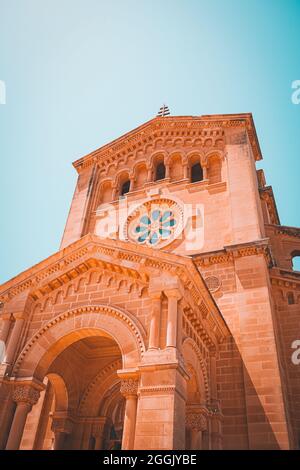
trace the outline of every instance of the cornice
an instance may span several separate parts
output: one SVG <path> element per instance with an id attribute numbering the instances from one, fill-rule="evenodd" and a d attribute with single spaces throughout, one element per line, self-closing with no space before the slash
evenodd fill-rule
<path id="1" fill-rule="evenodd" d="M 201 268 L 215 264 L 218 264 L 232 262 L 237 258 L 246 256 L 250 256 L 260 254 L 264 255 L 269 267 L 273 266 L 273 261 L 269 246 L 269 239 L 261 239 L 261 240 L 233 245 L 225 246 L 223 250 L 221 250 L 200 254 L 194 255 L 193 258 L 196 266 Z"/>
<path id="2" fill-rule="evenodd" d="M 266 202 L 269 212 L 272 224 L 280 224 L 280 220 L 278 212 L 274 195 L 273 190 L 271 186 L 265 186 L 267 187 L 259 188 L 260 195 L 262 199 Z"/>
<path id="3" fill-rule="evenodd" d="M 229 331 L 223 318 L 215 302 L 207 288 L 198 270 L 190 257 L 185 257 L 146 247 L 139 246 L 138 253 L 136 244 L 119 240 L 102 239 L 91 233 L 76 242 L 4 284 L 0 292 L 0 300 L 7 302 L 20 292 L 28 290 L 28 295 L 35 299 L 48 294 L 71 280 L 93 268 L 108 269 L 114 273 L 121 273 L 132 278 L 136 282 L 146 285 L 149 281 L 149 276 L 161 276 L 162 272 L 179 277 L 185 289 L 189 291 L 199 308 L 199 312 L 203 317 L 203 312 L 209 312 L 207 316 L 215 325 L 221 336 L 227 336 Z"/>
<path id="4" fill-rule="evenodd" d="M 95 164 L 112 163 L 115 158 L 119 159 L 129 152 L 134 152 L 158 138 L 166 136 L 191 137 L 196 137 L 209 136 L 210 132 L 214 133 L 227 128 L 244 128 L 247 132 L 250 144 L 256 161 L 262 159 L 261 152 L 251 112 L 246 114 L 220 115 L 188 116 L 178 116 L 156 117 L 133 130 L 77 160 L 72 164 L 78 172 Z"/>
<path id="5" fill-rule="evenodd" d="M 266 228 L 270 228 L 272 230 L 275 235 L 287 235 L 291 237 L 293 237 L 300 238 L 300 228 L 298 227 L 293 227 L 280 225 L 274 224 L 266 224 Z"/>
<path id="6" fill-rule="evenodd" d="M 296 272 L 289 270 L 287 270 L 281 269 L 277 267 L 272 269 L 270 273 L 271 275 L 271 281 L 272 285 L 285 288 L 294 289 L 298 290 L 300 287 L 300 272 Z"/>

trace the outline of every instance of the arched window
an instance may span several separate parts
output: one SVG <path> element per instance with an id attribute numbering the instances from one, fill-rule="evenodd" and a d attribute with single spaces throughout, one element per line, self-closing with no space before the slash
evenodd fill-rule
<path id="1" fill-rule="evenodd" d="M 121 185 L 120 195 L 122 196 L 129 192 L 130 188 L 130 180 L 125 180 L 127 181 L 123 182 L 122 187 Z"/>
<path id="2" fill-rule="evenodd" d="M 203 171 L 201 166 L 200 163 L 196 163 L 192 165 L 191 170 L 191 181 L 192 183 L 203 180 Z"/>
<path id="3" fill-rule="evenodd" d="M 161 180 L 165 178 L 165 175 L 166 171 L 165 166 L 163 162 L 161 162 L 157 164 L 156 168 L 155 177 L 155 181 Z"/>
<path id="4" fill-rule="evenodd" d="M 294 271 L 300 271 L 300 253 L 299 255 L 297 251 L 296 253 L 292 258 L 292 266 Z"/>

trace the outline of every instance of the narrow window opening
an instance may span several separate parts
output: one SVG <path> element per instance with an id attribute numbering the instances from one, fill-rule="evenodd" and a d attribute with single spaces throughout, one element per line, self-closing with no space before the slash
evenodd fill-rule
<path id="1" fill-rule="evenodd" d="M 165 166 L 163 162 L 160 162 L 156 167 L 156 172 L 155 179 L 156 181 L 161 180 L 165 178 L 165 172 L 166 174 Z"/>
<path id="2" fill-rule="evenodd" d="M 130 181 L 128 180 L 124 182 L 121 187 L 121 193 L 120 191 L 121 196 L 122 196 L 129 192 L 130 186 Z"/>
<path id="3" fill-rule="evenodd" d="M 192 183 L 200 181 L 204 180 L 203 179 L 203 171 L 201 166 L 198 162 L 191 167 L 191 181 Z"/>

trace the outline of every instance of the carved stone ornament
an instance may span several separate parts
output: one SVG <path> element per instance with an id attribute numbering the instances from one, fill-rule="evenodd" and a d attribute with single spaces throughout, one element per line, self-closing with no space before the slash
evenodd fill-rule
<path id="1" fill-rule="evenodd" d="M 186 416 L 186 426 L 191 429 L 198 431 L 203 431 L 207 429 L 207 421 L 203 414 L 199 413 L 188 413 Z"/>
<path id="2" fill-rule="evenodd" d="M 22 402 L 30 404 L 32 406 L 37 403 L 38 400 L 40 395 L 40 392 L 32 387 L 33 386 L 25 385 L 21 385 L 23 386 L 18 386 L 14 389 L 13 394 L 13 400 L 18 403 L 18 402 Z"/>
<path id="3" fill-rule="evenodd" d="M 53 418 L 51 428 L 54 433 L 59 432 L 67 434 L 70 434 L 72 431 L 73 423 L 69 420 L 71 419 L 66 418 L 60 419 L 62 418 Z"/>
<path id="4" fill-rule="evenodd" d="M 137 394 L 138 384 L 138 380 L 131 378 L 123 380 L 121 382 L 120 392 L 125 396 L 130 395 L 135 395 Z"/>
<path id="5" fill-rule="evenodd" d="M 98 437 L 102 437 L 104 432 L 105 424 L 104 422 L 102 423 L 93 424 L 92 429 L 92 433 L 93 437 L 97 438 Z"/>

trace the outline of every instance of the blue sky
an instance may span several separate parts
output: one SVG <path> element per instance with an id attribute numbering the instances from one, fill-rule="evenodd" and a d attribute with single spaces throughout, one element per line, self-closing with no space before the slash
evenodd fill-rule
<path id="1" fill-rule="evenodd" d="M 76 174 L 71 162 L 155 116 L 163 101 L 168 104 L 173 115 L 191 115 L 253 112 L 264 159 L 257 167 L 264 168 L 268 183 L 273 185 L 282 224 L 300 226 L 299 196 L 300 154 L 300 105 L 291 103 L 292 82 L 300 78 L 300 0 L 212 0 L 208 1 L 196 0 L 20 0 L 8 1 L 0 0 L 0 79 L 6 83 L 6 105 L 0 105 L 0 151 L 2 168 L 0 185 L 1 217 L 1 260 L 0 283 L 43 259 L 58 249 L 76 181 Z"/>

